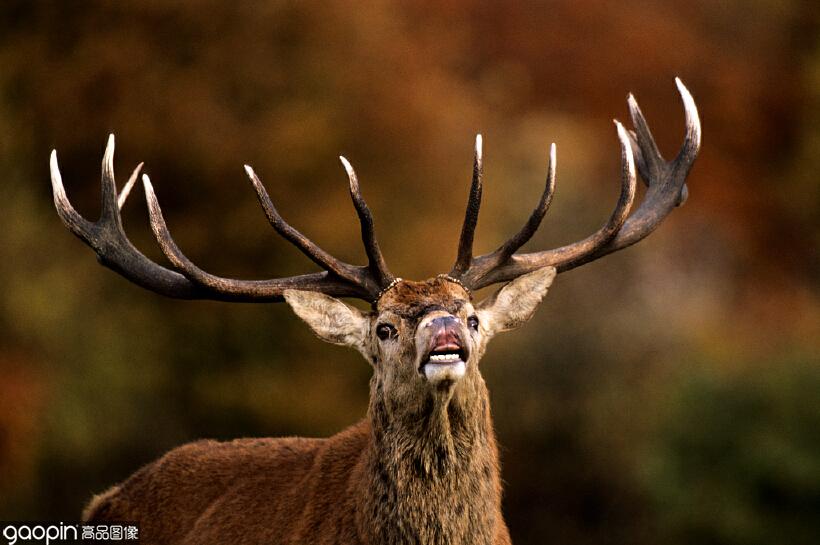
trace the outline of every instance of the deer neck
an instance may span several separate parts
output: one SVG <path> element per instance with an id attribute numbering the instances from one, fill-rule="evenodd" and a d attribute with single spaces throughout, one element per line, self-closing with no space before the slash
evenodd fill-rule
<path id="1" fill-rule="evenodd" d="M 492 543 L 496 524 L 500 523 L 500 485 L 497 448 L 493 430 L 486 387 L 479 373 L 458 383 L 450 392 L 431 392 L 416 404 L 393 404 L 381 394 L 379 383 L 374 381 L 369 414 L 372 427 L 372 438 L 367 455 L 367 478 L 365 507 L 360 525 L 368 537 L 365 542 L 389 545 L 424 543 L 447 545 Z"/>

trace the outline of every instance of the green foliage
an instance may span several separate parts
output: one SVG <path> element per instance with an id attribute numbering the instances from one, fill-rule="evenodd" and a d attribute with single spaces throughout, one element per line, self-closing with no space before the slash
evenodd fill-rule
<path id="1" fill-rule="evenodd" d="M 669 393 L 658 429 L 652 440 L 654 448 L 645 469 L 645 483 L 654 501 L 662 532 L 670 537 L 669 543 L 699 543 L 721 545 L 759 545 L 775 543 L 813 544 L 820 534 L 820 448 L 820 405 L 817 401 L 820 390 L 820 370 L 815 359 L 804 358 L 798 360 L 776 361 L 767 366 L 747 369 L 741 375 L 702 371 L 685 377 L 681 384 Z"/>

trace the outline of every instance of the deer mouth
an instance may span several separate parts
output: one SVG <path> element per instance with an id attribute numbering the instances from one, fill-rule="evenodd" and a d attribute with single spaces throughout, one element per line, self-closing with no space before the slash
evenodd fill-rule
<path id="1" fill-rule="evenodd" d="M 466 350 L 458 344 L 452 343 L 442 345 L 434 346 L 423 359 L 419 371 L 431 382 L 437 383 L 443 380 L 456 380 L 462 377 L 466 370 L 466 363 L 468 355 Z"/>

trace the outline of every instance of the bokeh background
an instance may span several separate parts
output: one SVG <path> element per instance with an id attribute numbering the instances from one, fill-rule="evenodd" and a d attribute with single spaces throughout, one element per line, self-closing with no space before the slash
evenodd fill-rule
<path id="1" fill-rule="evenodd" d="M 490 251 L 523 223 L 541 191 L 549 143 L 558 145 L 558 188 L 551 212 L 528 248 L 552 247 L 581 238 L 602 224 L 617 197 L 618 146 L 611 118 L 627 119 L 626 92 L 634 91 L 667 158 L 673 156 L 683 136 L 683 111 L 672 80 L 679 75 L 697 100 L 703 122 L 703 150 L 689 178 L 690 199 L 642 244 L 561 276 L 531 323 L 496 340 L 482 364 L 491 392 L 503 459 L 506 517 L 516 544 L 817 544 L 820 540 L 820 19 L 817 2 L 790 0 L 587 1 L 229 2 L 160 0 L 60 2 L 5 0 L 0 15 L 0 519 L 77 519 L 85 500 L 175 446 L 200 437 L 330 435 L 364 416 L 370 367 L 355 353 L 315 340 L 285 306 L 174 301 L 146 292 L 96 264 L 93 253 L 63 228 L 52 207 L 46 159 L 57 147 L 68 194 L 79 211 L 94 219 L 99 211 L 99 163 L 108 132 L 117 134 L 116 170 L 120 183 L 144 159 L 177 242 L 191 258 L 214 273 L 254 279 L 313 271 L 314 266 L 271 231 L 241 167 L 252 163 L 285 217 L 333 254 L 359 264 L 364 258 L 338 155 L 343 152 L 356 166 L 390 267 L 405 278 L 423 278 L 450 269 L 470 180 L 473 135 L 485 134 L 486 186 L 476 251 Z M 162 262 L 148 229 L 143 194 L 136 190 L 123 210 L 127 231 L 140 249 Z"/>

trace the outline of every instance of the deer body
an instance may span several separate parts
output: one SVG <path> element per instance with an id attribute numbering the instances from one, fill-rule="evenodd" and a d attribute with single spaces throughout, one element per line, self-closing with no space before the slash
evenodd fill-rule
<path id="1" fill-rule="evenodd" d="M 229 442 L 201 441 L 176 448 L 91 503 L 85 517 L 90 521 L 140 521 L 140 529 L 146 543 L 215 544 L 362 544 L 510 544 L 509 536 L 500 511 L 500 486 L 495 445 L 485 445 L 462 452 L 445 467 L 431 467 L 433 474 L 423 472 L 425 452 L 410 453 L 407 459 L 396 458 L 393 465 L 384 466 L 381 457 L 393 448 L 388 443 L 375 444 L 373 431 L 367 419 L 328 439 L 242 439 Z"/>
<path id="2" fill-rule="evenodd" d="M 94 224 L 78 214 L 67 200 L 54 151 L 50 165 L 55 205 L 64 225 L 94 249 L 102 263 L 139 285 L 169 297 L 246 301 L 286 301 L 322 340 L 358 349 L 372 367 L 369 410 L 366 419 L 329 439 L 243 439 L 225 443 L 202 441 L 177 448 L 91 501 L 83 514 L 86 521 L 139 521 L 142 544 L 175 545 L 243 544 L 380 545 L 505 545 L 511 542 L 502 515 L 499 463 L 487 389 L 478 366 L 491 337 L 529 321 L 557 274 L 629 246 L 647 236 L 686 196 L 685 179 L 700 147 L 700 125 L 694 102 L 680 80 L 676 80 L 686 110 L 686 137 L 677 158 L 669 163 L 661 157 L 638 105 L 630 95 L 629 105 L 635 131 L 630 133 L 616 121 L 621 148 L 621 195 L 606 225 L 584 240 L 550 251 L 517 253 L 537 229 L 551 202 L 555 178 L 555 145 L 551 149 L 545 190 L 525 226 L 495 251 L 474 258 L 472 248 L 483 184 L 481 136 L 477 137 L 472 186 L 455 264 L 449 273 L 419 282 L 398 279 L 389 272 L 376 240 L 372 216 L 361 194 L 355 172 L 343 157 L 368 259 L 367 266 L 354 266 L 335 259 L 283 220 L 251 167 L 245 167 L 272 227 L 322 268 L 323 272 L 266 280 L 232 280 L 211 275 L 190 262 L 171 238 L 151 183 L 142 176 L 153 233 L 174 271 L 150 261 L 131 244 L 124 232 L 119 212 L 140 172 L 139 165 L 119 195 L 113 176 L 113 135 L 103 157 L 103 211 Z M 648 187 L 641 205 L 630 215 L 636 184 L 636 165 Z M 472 291 L 496 283 L 506 283 L 495 295 L 475 303 Z M 366 313 L 333 297 L 358 297 L 372 302 L 373 309 Z"/>
<path id="3" fill-rule="evenodd" d="M 388 310 L 373 316 L 357 315 L 364 322 L 334 325 L 343 329 L 392 318 L 397 336 L 379 344 L 364 335 L 362 349 L 375 344 L 372 355 L 376 360 L 367 419 L 328 439 L 245 439 L 224 443 L 203 440 L 174 450 L 92 502 L 85 515 L 88 521 L 142 520 L 142 534 L 159 543 L 286 543 L 388 545 L 432 544 L 443 545 L 477 544 L 498 545 L 511 542 L 501 513 L 501 492 L 498 458 L 487 389 L 476 365 L 483 351 L 483 341 L 492 331 L 480 327 L 472 333 L 453 320 L 449 327 L 435 328 L 436 316 L 472 316 L 474 311 L 463 288 L 443 279 L 398 286 L 382 303 Z M 431 349 L 443 342 L 457 342 L 466 353 L 466 371 L 460 378 L 431 380 L 417 371 Z M 305 292 L 287 294 L 291 304 L 319 335 L 326 335 L 321 317 L 352 310 L 337 301 Z M 531 293 L 522 296 L 533 310 L 554 276 L 553 268 L 522 277 L 515 285 Z M 478 310 L 490 324 L 492 308 Z M 399 302 L 410 291 L 413 295 L 411 305 Z M 442 310 L 425 311 L 431 305 Z"/>

